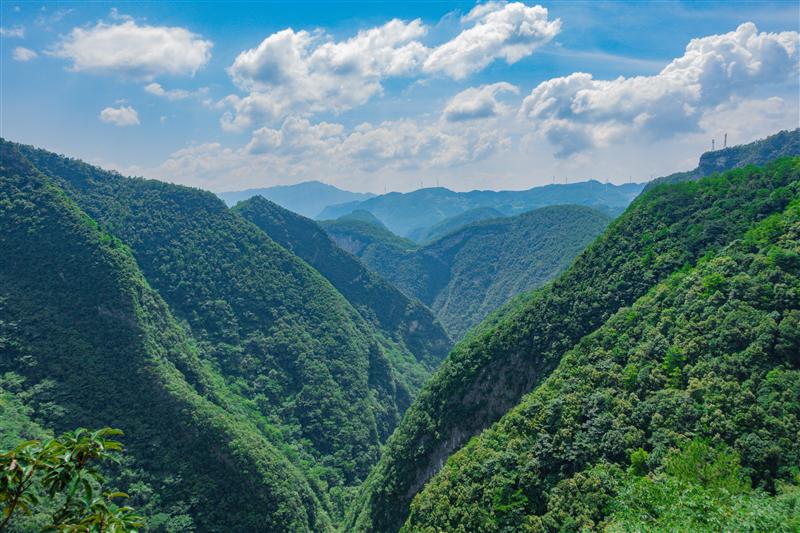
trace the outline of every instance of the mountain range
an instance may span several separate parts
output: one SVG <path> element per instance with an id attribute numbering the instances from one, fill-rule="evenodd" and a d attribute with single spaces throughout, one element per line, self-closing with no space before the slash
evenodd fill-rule
<path id="1" fill-rule="evenodd" d="M 360 193 L 347 191 L 318 181 L 307 181 L 296 184 L 276 186 L 218 193 L 218 196 L 225 201 L 228 206 L 232 206 L 241 201 L 257 196 L 261 196 L 297 213 L 307 217 L 315 217 L 321 213 L 326 206 L 343 203 L 364 200 L 375 196 L 369 193 Z"/>
<path id="2" fill-rule="evenodd" d="M 256 194 L 230 207 L 211 192 L 111 172 L 46 151 L 0 139 L 0 448 L 7 473 L 18 465 L 10 448 L 77 428 L 120 427 L 126 453 L 102 473 L 146 522 L 145 531 L 391 532 L 474 531 L 794 531 L 800 529 L 800 449 L 795 445 L 800 428 L 800 152 L 797 129 L 748 145 L 702 155 L 698 169 L 656 180 L 634 199 L 634 187 L 573 183 L 572 197 L 593 205 L 535 205 L 533 198 L 557 200 L 571 185 L 522 191 L 525 202 L 470 206 L 469 194 L 435 189 L 371 198 L 329 220 L 316 221 Z M 43 530 L 66 497 L 58 492 L 51 504 L 18 509 L 6 530 L 16 533 Z M 424 215 L 424 206 L 446 206 L 449 196 L 457 209 Z"/>
<path id="3" fill-rule="evenodd" d="M 592 180 L 584 182 L 565 184 L 553 184 L 520 191 L 482 191 L 456 192 L 441 187 L 421 189 L 407 193 L 392 192 L 361 201 L 329 206 L 322 211 L 317 218 L 321 220 L 333 220 L 356 210 L 368 211 L 381 221 L 390 231 L 405 238 L 420 235 L 433 226 L 447 219 L 478 208 L 492 208 L 507 216 L 551 205 L 573 204 L 592 207 L 612 215 L 619 215 L 644 187 L 644 184 L 632 184 L 616 185 Z"/>
<path id="4" fill-rule="evenodd" d="M 460 339 L 466 331 L 514 296 L 543 284 L 565 269 L 582 250 L 601 233 L 611 219 L 605 213 L 583 206 L 550 206 L 518 215 L 474 222 L 421 247 L 394 235 L 372 221 L 347 215 L 341 219 L 321 224 L 341 247 L 358 256 L 366 265 L 409 295 L 418 299 L 431 308 L 453 339 Z"/>

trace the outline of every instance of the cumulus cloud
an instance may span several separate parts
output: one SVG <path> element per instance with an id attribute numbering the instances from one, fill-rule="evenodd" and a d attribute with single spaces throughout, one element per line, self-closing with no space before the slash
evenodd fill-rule
<path id="1" fill-rule="evenodd" d="M 17 27 L 10 28 L 0 27 L 0 37 L 19 38 L 24 38 L 25 32 L 24 27 L 16 26 Z"/>
<path id="2" fill-rule="evenodd" d="M 140 123 L 137 111 L 132 106 L 121 106 L 117 108 L 107 107 L 102 110 L 99 117 L 102 122 L 113 124 L 119 127 L 139 125 Z"/>
<path id="3" fill-rule="evenodd" d="M 778 33 L 759 32 L 753 23 L 744 23 L 731 33 L 694 39 L 687 45 L 684 55 L 674 60 L 655 76 L 620 77 L 613 80 L 596 80 L 589 74 L 580 72 L 540 83 L 523 102 L 519 113 L 532 120 L 536 129 L 544 134 L 558 149 L 557 155 L 563 157 L 596 146 L 603 146 L 633 133 L 655 139 L 665 138 L 677 133 L 697 131 L 705 114 L 734 98 L 742 98 L 764 86 L 778 84 L 794 84 L 795 95 L 797 90 L 799 34 L 793 31 Z"/>
<path id="4" fill-rule="evenodd" d="M 145 91 L 151 94 L 170 100 L 179 100 L 187 98 L 192 94 L 189 91 L 182 89 L 165 90 L 159 83 L 153 82 L 144 87 Z"/>
<path id="5" fill-rule="evenodd" d="M 228 148 L 216 143 L 196 145 L 175 152 L 160 166 L 145 173 L 153 177 L 219 189 L 263 183 L 268 175 L 270 181 L 300 179 L 373 179 L 379 172 L 382 177 L 412 172 L 418 180 L 420 172 L 432 171 L 436 172 L 483 160 L 507 148 L 510 141 L 504 132 L 462 124 L 452 124 L 442 120 L 423 122 L 408 119 L 388 121 L 377 124 L 364 123 L 349 129 L 342 124 L 330 122 L 312 122 L 307 117 L 288 116 L 277 128 L 262 127 L 255 130 L 248 143 L 239 148 Z"/>
<path id="6" fill-rule="evenodd" d="M 497 93 L 507 92 L 516 94 L 520 91 L 515 85 L 504 82 L 484 85 L 474 88 L 469 88 L 455 95 L 446 105 L 443 112 L 444 118 L 451 122 L 493 117 L 507 113 L 509 108 L 497 100 Z"/>
<path id="7" fill-rule="evenodd" d="M 151 82 L 143 88 L 148 93 L 172 101 L 182 100 L 194 96 L 203 97 L 207 95 L 208 91 L 208 87 L 202 87 L 196 90 L 192 91 L 184 89 L 166 89 L 160 84 L 156 82 Z"/>
<path id="8" fill-rule="evenodd" d="M 223 125 L 233 129 L 249 126 L 254 119 L 279 118 L 293 111 L 315 112 L 327 110 L 342 111 L 364 103 L 372 96 L 383 91 L 380 80 L 386 77 L 408 74 L 418 68 L 425 49 L 416 39 L 426 32 L 420 20 L 406 22 L 395 19 L 379 27 L 361 31 L 354 37 L 340 42 L 333 41 L 328 35 L 287 29 L 271 35 L 262 41 L 258 47 L 240 53 L 228 71 L 236 85 L 251 93 L 243 98 L 232 96 L 228 101 L 235 108 L 236 116 L 224 118 Z"/>
<path id="9" fill-rule="evenodd" d="M 339 42 L 321 31 L 311 32 L 286 29 L 268 36 L 255 48 L 241 52 L 227 71 L 233 81 L 246 95 L 232 95 L 223 100 L 223 104 L 231 108 L 222 118 L 222 126 L 228 130 L 241 130 L 261 123 L 280 120 L 291 114 L 312 114 L 320 112 L 342 112 L 365 103 L 371 98 L 383 93 L 383 80 L 394 77 L 414 77 L 426 74 L 441 74 L 461 79 L 500 58 L 511 64 L 531 53 L 538 47 L 550 41 L 559 31 L 560 21 L 548 21 L 548 11 L 540 6 L 530 7 L 518 2 L 510 3 L 491 2 L 475 8 L 460 21 L 466 28 L 451 40 L 430 48 L 421 42 L 428 30 L 419 19 L 408 22 L 396 19 L 380 26 L 358 32 L 354 37 Z"/>
<path id="10" fill-rule="evenodd" d="M 193 75 L 209 61 L 213 44 L 184 28 L 178 27 L 139 25 L 131 19 L 117 24 L 100 23 L 88 28 L 75 28 L 49 53 L 54 56 L 70 60 L 72 70 L 102 73 L 111 73 L 146 79 L 162 74 L 178 75 L 183 74 Z"/>
<path id="11" fill-rule="evenodd" d="M 38 53 L 33 50 L 23 47 L 16 47 L 13 51 L 12 55 L 14 60 L 18 61 L 23 62 L 29 61 L 38 57 Z"/>
<path id="12" fill-rule="evenodd" d="M 442 72 L 456 79 L 462 79 L 474 72 L 481 70 L 497 59 L 504 59 L 508 64 L 512 64 L 531 54 L 534 50 L 549 42 L 559 33 L 561 24 L 559 19 L 548 21 L 548 9 L 538 5 L 530 7 L 518 2 L 510 3 L 492 2 L 478 5 L 461 20 L 465 23 L 474 23 L 471 27 L 463 31 L 454 38 L 433 50 L 424 62 L 424 71 L 430 73 Z"/>

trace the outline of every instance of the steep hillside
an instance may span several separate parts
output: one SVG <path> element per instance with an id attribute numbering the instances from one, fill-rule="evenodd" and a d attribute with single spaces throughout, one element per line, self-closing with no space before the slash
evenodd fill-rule
<path id="1" fill-rule="evenodd" d="M 410 500 L 441 467 L 447 457 L 517 404 L 523 395 L 536 387 L 556 367 L 564 354 L 586 335 L 597 329 L 621 308 L 632 304 L 660 281 L 741 237 L 753 224 L 773 214 L 782 212 L 797 193 L 800 177 L 800 159 L 783 159 L 762 169 L 749 167 L 693 182 L 656 187 L 638 199 L 556 281 L 518 301 L 517 306 L 457 346 L 418 397 L 387 444 L 379 464 L 373 469 L 349 518 L 348 527 L 357 531 L 397 531 L 406 519 Z"/>
<path id="2" fill-rule="evenodd" d="M 786 213 L 773 215 L 717 255 L 658 284 L 629 308 L 622 308 L 601 327 L 567 352 L 554 372 L 496 424 L 447 460 L 447 464 L 415 498 L 404 531 L 575 531 L 585 528 L 636 531 L 647 529 L 691 530 L 790 531 L 800 525 L 800 492 L 773 499 L 769 494 L 787 492 L 780 484 L 794 481 L 800 464 L 800 448 L 795 444 L 800 427 L 800 194 Z M 647 478 L 628 486 L 613 469 L 630 465 L 643 477 L 652 468 L 686 480 L 698 479 L 707 491 L 684 489 L 677 499 L 663 488 L 631 496 Z M 687 452 L 704 454 L 693 464 L 676 465 L 670 451 L 694 439 L 730 451 L 725 462 L 702 460 L 709 455 L 701 443 L 691 444 Z"/>
<path id="3" fill-rule="evenodd" d="M 175 317 L 187 324 L 198 343 L 205 361 L 224 376 L 227 391 L 251 405 L 256 413 L 270 421 L 304 457 L 308 467 L 341 497 L 341 488 L 358 483 L 377 459 L 381 442 L 391 433 L 411 396 L 398 375 L 413 355 L 379 333 L 319 273 L 273 241 L 257 227 L 231 211 L 210 193 L 155 181 L 128 178 L 30 147 L 19 147 L 30 160 L 64 189 L 94 220 L 129 247 L 149 284 L 165 299 Z"/>
<path id="4" fill-rule="evenodd" d="M 598 211 L 583 206 L 551 206 L 516 216 L 478 222 L 462 228 L 416 250 L 401 249 L 396 240 L 374 238 L 369 244 L 353 250 L 369 267 L 404 291 L 431 307 L 453 339 L 460 339 L 467 330 L 516 295 L 541 285 L 565 269 L 588 244 L 603 231 L 610 219 Z M 361 241 L 361 233 L 350 232 L 345 234 L 344 228 L 338 226 L 332 236 L 342 245 Z"/>
<path id="5" fill-rule="evenodd" d="M 734 146 L 718 150 L 706 152 L 701 155 L 698 166 L 693 171 L 681 172 L 658 178 L 647 184 L 646 190 L 660 184 L 695 180 L 711 174 L 749 165 L 763 165 L 780 157 L 800 155 L 800 128 L 792 131 L 782 131 L 763 139 L 747 144 Z"/>
<path id="6" fill-rule="evenodd" d="M 249 416 L 250 408 L 219 387 L 221 378 L 200 361 L 195 343 L 176 322 L 162 299 L 148 286 L 125 244 L 108 234 L 35 169 L 7 142 L 0 143 L 0 249 L 0 360 L 2 401 L 19 407 L 14 421 L 3 417 L 2 429 L 19 435 L 2 435 L 3 442 L 39 434 L 42 426 L 55 433 L 78 427 L 116 426 L 125 430 L 129 460 L 113 473 L 116 486 L 131 493 L 133 503 L 148 515 L 154 528 L 167 525 L 202 531 L 323 531 L 331 529 L 321 494 L 286 457 L 280 433 L 262 416 Z"/>
<path id="7" fill-rule="evenodd" d="M 619 214 L 642 190 L 644 184 L 612 185 L 592 180 L 573 184 L 554 184 L 521 191 L 482 191 L 456 192 L 443 188 L 422 189 L 407 193 L 391 193 L 374 197 L 356 204 L 352 203 L 325 208 L 317 218 L 322 220 L 335 219 L 358 209 L 370 212 L 397 235 L 406 236 L 432 226 L 446 219 L 476 208 L 491 207 L 508 216 L 551 205 L 575 204 L 593 207 L 613 215 Z"/>
<path id="8" fill-rule="evenodd" d="M 289 210 L 307 217 L 314 217 L 318 215 L 328 206 L 350 202 L 363 201 L 375 195 L 367 193 L 357 193 L 343 190 L 327 184 L 316 181 L 309 181 L 291 185 L 277 186 L 219 193 L 218 196 L 225 201 L 227 205 L 231 206 L 255 196 L 261 196 L 268 199 Z"/>
<path id="9" fill-rule="evenodd" d="M 343 249 L 352 254 L 362 258 L 369 257 L 380 257 L 384 255 L 393 256 L 418 247 L 413 241 L 398 236 L 391 232 L 379 221 L 374 221 L 358 215 L 348 214 L 334 220 L 325 220 L 318 222 L 337 244 Z"/>
<path id="10" fill-rule="evenodd" d="M 238 204 L 234 210 L 264 231 L 276 242 L 301 258 L 323 275 L 339 290 L 365 319 L 373 323 L 390 337 L 405 347 L 424 365 L 424 369 L 406 368 L 402 373 L 405 377 L 425 376 L 443 360 L 451 346 L 450 340 L 431 312 L 417 301 L 410 299 L 397 289 L 369 270 L 357 259 L 337 246 L 323 229 L 314 221 L 292 212 L 258 196 Z M 417 378 L 415 389 L 421 384 Z"/>
<path id="11" fill-rule="evenodd" d="M 488 207 L 481 207 L 466 211 L 457 215 L 445 219 L 429 227 L 424 227 L 418 228 L 409 233 L 409 238 L 419 243 L 426 243 L 431 242 L 470 224 L 484 220 L 500 218 L 506 215 L 494 208 Z"/>

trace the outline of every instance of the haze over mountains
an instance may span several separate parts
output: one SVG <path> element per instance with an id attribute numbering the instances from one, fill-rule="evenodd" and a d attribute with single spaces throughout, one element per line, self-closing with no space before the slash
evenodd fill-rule
<path id="1" fill-rule="evenodd" d="M 316 217 L 328 206 L 336 204 L 365 200 L 375 195 L 368 193 L 357 193 L 343 190 L 328 184 L 315 181 L 308 181 L 296 184 L 219 193 L 218 196 L 224 200 L 228 206 L 234 206 L 239 202 L 255 196 L 261 196 L 297 213 L 310 218 Z"/>
<path id="2" fill-rule="evenodd" d="M 357 531 L 382 532 L 568 530 L 594 529 L 702 531 L 710 528 L 790 531 L 798 525 L 797 436 L 800 428 L 800 153 L 797 130 L 701 157 L 701 169 L 656 181 L 618 216 L 588 205 L 548 205 L 507 215 L 497 207 L 467 208 L 413 235 L 424 244 L 393 233 L 376 213 L 358 208 L 335 220 L 314 221 L 257 195 L 230 208 L 212 193 L 157 181 L 128 177 L 29 146 L 0 139 L 0 273 L 0 443 L 8 447 L 75 428 L 111 426 L 124 429 L 125 461 L 104 472 L 154 531 Z M 13 533 L 39 530 L 55 514 L 57 502 L 12 520 Z M 624 201 L 621 191 L 589 183 L 582 198 Z M 381 202 L 405 205 L 409 198 L 387 195 Z"/>

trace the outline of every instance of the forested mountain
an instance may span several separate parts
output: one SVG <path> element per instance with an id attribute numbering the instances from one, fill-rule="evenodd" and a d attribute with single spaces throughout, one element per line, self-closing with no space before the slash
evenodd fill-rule
<path id="1" fill-rule="evenodd" d="M 325 220 L 318 222 L 337 244 L 343 249 L 361 258 L 392 256 L 411 250 L 417 249 L 418 245 L 409 239 L 397 236 L 389 230 L 377 219 L 370 219 L 363 215 L 367 211 L 357 211 L 333 220 Z"/>
<path id="2" fill-rule="evenodd" d="M 416 242 L 424 244 L 433 241 L 470 224 L 484 220 L 504 217 L 505 215 L 497 209 L 490 207 L 479 207 L 445 219 L 429 227 L 421 227 L 409 233 L 409 238 Z"/>
<path id="3" fill-rule="evenodd" d="M 411 244 L 371 224 L 341 220 L 324 226 L 338 244 L 359 256 L 368 266 L 390 282 L 431 307 L 453 339 L 459 339 L 471 327 L 516 295 L 541 285 L 569 266 L 572 261 L 609 223 L 609 217 L 591 208 L 579 206 L 551 206 L 516 216 L 483 221 L 468 225 L 425 246 L 413 249 Z"/>
<path id="4" fill-rule="evenodd" d="M 15 408 L 14 419 L 3 417 L 3 443 L 41 435 L 40 423 L 56 433 L 79 426 L 101 427 L 112 424 L 125 430 L 130 461 L 120 466 L 114 477 L 120 488 L 129 492 L 134 503 L 151 516 L 151 527 L 177 530 L 271 530 L 324 531 L 332 528 L 319 482 L 308 479 L 298 467 L 303 462 L 255 405 L 241 400 L 225 388 L 220 374 L 202 361 L 195 342 L 173 318 L 167 305 L 145 280 L 127 246 L 103 230 L 21 156 L 11 144 L 2 141 L 0 192 L 0 345 L 1 397 Z M 17 522 L 18 531 L 40 530 L 33 516 L 33 522 Z"/>
<path id="5" fill-rule="evenodd" d="M 323 275 L 341 292 L 361 315 L 415 355 L 416 359 L 423 362 L 430 372 L 444 359 L 451 347 L 451 342 L 431 311 L 417 301 L 410 299 L 396 288 L 368 269 L 357 259 L 337 246 L 323 229 L 315 222 L 281 207 L 259 195 L 236 205 L 234 210 L 260 228 L 276 242 L 301 258 Z M 405 375 L 419 368 L 405 370 Z M 418 378 L 415 382 L 417 388 L 420 384 Z"/>
<path id="6" fill-rule="evenodd" d="M 389 193 L 356 203 L 351 202 L 338 206 L 331 206 L 323 210 L 317 218 L 321 220 L 336 219 L 357 209 L 368 211 L 378 218 L 388 229 L 400 236 L 409 237 L 446 219 L 476 208 L 487 207 L 495 209 L 508 216 L 551 205 L 573 204 L 593 207 L 612 215 L 620 214 L 643 188 L 645 184 L 627 184 L 623 185 L 605 184 L 592 180 L 584 182 L 568 184 L 554 184 L 521 191 L 483 191 L 455 192 L 441 187 L 422 189 L 407 193 Z"/>
<path id="7" fill-rule="evenodd" d="M 346 523 L 349 531 L 397 531 L 407 519 L 411 501 L 457 449 L 519 404 L 526 392 L 535 391 L 509 418 L 457 456 L 417 501 L 406 529 L 431 531 L 445 523 L 457 530 L 479 530 L 494 519 L 498 530 L 514 531 L 526 523 L 535 530 L 549 511 L 559 509 L 546 500 L 583 484 L 586 477 L 569 480 L 570 476 L 604 459 L 622 463 L 631 447 L 642 446 L 655 453 L 649 468 L 659 467 L 665 447 L 697 432 L 717 444 L 733 445 L 742 456 L 747 474 L 771 489 L 776 478 L 786 478 L 793 456 L 777 459 L 787 436 L 797 432 L 797 361 L 800 339 L 797 335 L 797 238 L 796 209 L 780 215 L 799 194 L 800 158 L 788 158 L 758 169 L 751 167 L 696 181 L 654 187 L 635 201 L 556 281 L 516 301 L 516 305 L 457 345 L 406 414 L 369 477 Z M 743 248 L 725 248 L 760 222 L 772 216 Z M 572 511 L 562 509 L 549 517 L 563 525 Z M 620 311 L 652 291 L 651 295 L 630 312 Z M 757 419 L 772 408 L 778 421 Z M 612 386 L 623 387 L 626 396 L 604 390 Z M 644 419 L 627 421 L 625 413 L 635 413 Z M 633 392 L 646 403 L 640 412 Z M 607 324 L 606 328 L 584 341 L 580 340 Z M 453 514 L 442 504 L 449 497 Z M 502 476 L 518 466 L 513 477 Z"/>
<path id="8" fill-rule="evenodd" d="M 242 471 L 241 492 L 230 490 L 231 502 L 257 481 L 244 481 L 254 472 L 276 486 L 264 489 L 268 505 L 257 495 L 252 505 L 263 508 L 262 530 L 322 529 L 341 512 L 351 488 L 361 481 L 377 459 L 381 443 L 392 432 L 417 387 L 444 352 L 441 329 L 432 324 L 421 307 L 409 311 L 423 313 L 434 339 L 418 339 L 409 331 L 390 337 L 361 315 L 325 278 L 237 213 L 231 211 L 211 193 L 149 180 L 128 178 L 41 150 L 2 141 L 5 167 L 23 167 L 59 199 L 74 201 L 85 213 L 76 217 L 100 228 L 103 238 L 133 257 L 155 299 L 163 298 L 169 310 L 165 311 L 183 325 L 175 333 L 158 324 L 154 331 L 187 338 L 175 346 L 187 345 L 200 368 L 214 374 L 202 380 L 191 375 L 185 379 L 196 388 L 197 401 L 235 405 L 237 420 L 254 430 L 248 441 L 259 450 L 253 464 L 238 463 L 220 452 L 219 462 Z M 81 348 L 72 348 L 63 356 L 94 359 L 102 368 L 73 372 L 61 399 L 71 425 L 97 426 L 89 412 L 103 413 L 100 403 L 125 382 L 104 383 L 104 371 L 130 368 L 114 360 L 134 355 L 82 340 Z M 204 471 L 194 462 L 174 480 L 179 497 L 167 498 L 170 506 L 186 506 L 186 514 L 202 529 L 229 529 L 223 511 L 211 504 L 211 494 L 220 487 L 194 471 Z M 73 311 L 64 311 L 62 320 L 76 319 L 85 304 L 87 329 L 97 313 L 134 324 L 136 315 L 114 299 L 88 300 L 79 291 L 93 291 L 96 282 L 88 278 L 72 289 Z M 70 245 L 48 252 L 37 251 L 36 240 L 23 243 L 25 232 L 48 231 L 23 218 L 15 246 L 36 254 L 42 267 L 29 270 L 26 288 L 43 276 L 54 277 L 49 269 L 71 260 Z M 155 450 L 159 441 L 136 417 L 125 413 L 125 404 L 135 406 L 140 391 L 120 390 L 115 418 L 102 423 L 121 427 L 137 438 L 153 438 Z M 143 340 L 140 349 L 143 362 L 160 355 L 176 341 Z M 188 406 L 180 414 L 188 417 L 181 433 L 199 433 L 210 415 L 196 415 Z M 67 363 L 56 361 L 54 369 L 38 363 L 36 383 L 64 375 Z M 24 303 L 26 291 L 22 289 L 5 297 L 11 310 L 39 303 Z M 37 329 L 37 315 L 18 318 L 36 339 L 45 335 Z M 234 445 L 238 438 L 222 424 L 214 439 Z M 235 530 L 240 516 L 252 526 L 254 519 L 247 509 L 229 513 Z M 8 370 L 25 375 L 25 358 L 10 357 Z M 26 209 L 27 182 L 12 191 L 22 210 Z M 137 390 L 150 391 L 128 374 L 141 371 L 132 368 L 122 373 Z M 275 442 L 282 454 L 270 460 L 267 440 Z M 148 405 L 168 426 L 169 413 Z M 51 350 L 58 352 L 58 334 L 51 335 Z M 95 380 L 105 388 L 103 394 L 91 392 Z M 310 484 L 316 492 L 303 495 L 302 487 Z M 86 276 L 93 274 L 91 263 L 83 263 Z M 3 184 L 14 175 L 10 169 L 3 174 Z M 154 392 L 147 397 L 155 403 L 162 393 Z M 123 294 L 144 290 L 122 287 Z M 161 477 L 172 479 L 168 470 L 160 470 Z M 244 462 L 249 452 L 236 450 Z M 73 402 L 86 402 L 73 412 Z M 12 218 L 1 227 L 13 228 Z M 294 472 L 284 457 L 292 458 Z"/>
<path id="9" fill-rule="evenodd" d="M 363 201 L 375 195 L 368 193 L 357 193 L 343 190 L 333 186 L 316 181 L 308 181 L 297 184 L 250 189 L 240 191 L 224 192 L 217 195 L 229 206 L 235 205 L 239 202 L 255 196 L 261 196 L 289 210 L 307 217 L 314 217 L 320 214 L 327 206 L 349 202 Z"/>
<path id="10" fill-rule="evenodd" d="M 800 128 L 790 131 L 782 131 L 760 140 L 751 143 L 729 147 L 718 150 L 702 153 L 697 167 L 691 171 L 681 172 L 658 178 L 648 183 L 646 189 L 665 183 L 674 183 L 691 180 L 695 180 L 719 172 L 748 165 L 763 165 L 780 157 L 800 155 Z"/>
<path id="11" fill-rule="evenodd" d="M 785 212 L 774 214 L 727 247 L 655 286 L 629 307 L 622 308 L 601 327 L 564 354 L 557 368 L 500 421 L 457 452 L 416 497 L 403 531 L 513 531 L 583 529 L 698 531 L 718 530 L 795 531 L 800 525 L 800 487 L 785 484 L 799 483 L 800 448 L 795 444 L 800 427 L 800 194 Z M 699 457 L 675 459 L 670 450 L 681 447 Z M 728 456 L 721 461 L 705 442 Z M 653 478 L 644 477 L 651 469 L 661 476 Z"/>

